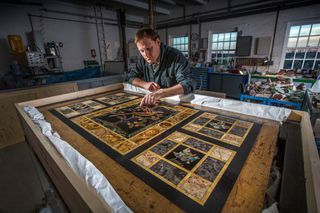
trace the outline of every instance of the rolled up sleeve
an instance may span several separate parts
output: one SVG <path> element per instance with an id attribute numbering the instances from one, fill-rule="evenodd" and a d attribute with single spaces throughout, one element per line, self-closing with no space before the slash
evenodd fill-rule
<path id="1" fill-rule="evenodd" d="M 179 84 L 183 87 L 184 93 L 185 95 L 194 91 L 194 82 L 191 75 L 191 71 L 190 66 L 188 62 L 184 56 L 183 55 L 178 57 L 177 56 L 176 67 L 176 79 Z"/>
<path id="2" fill-rule="evenodd" d="M 136 69 L 131 69 L 127 76 L 127 82 L 131 84 L 132 84 L 132 81 L 136 78 L 142 79 L 143 77 L 143 73 L 141 65 L 142 64 L 138 62 L 135 68 Z"/>

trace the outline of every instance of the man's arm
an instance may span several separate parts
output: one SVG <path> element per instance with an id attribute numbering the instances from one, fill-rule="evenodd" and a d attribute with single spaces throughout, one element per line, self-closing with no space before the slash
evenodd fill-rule
<path id="1" fill-rule="evenodd" d="M 194 88 L 194 83 L 191 75 L 191 71 L 190 66 L 186 58 L 180 53 L 177 56 L 175 63 L 175 74 L 177 82 L 183 87 L 184 94 L 187 94 L 193 92 Z"/>
<path id="2" fill-rule="evenodd" d="M 132 81 L 132 84 L 139 87 L 143 88 L 150 91 L 155 91 L 159 89 L 160 89 L 160 87 L 157 83 L 153 82 L 146 82 L 138 78 L 134 78 Z"/>
<path id="3" fill-rule="evenodd" d="M 160 102 L 160 99 L 166 97 L 175 95 L 184 94 L 184 90 L 181 84 L 178 84 L 174 86 L 168 88 L 160 89 L 155 92 L 145 95 L 140 104 L 140 106 L 147 105 L 154 105 Z"/>

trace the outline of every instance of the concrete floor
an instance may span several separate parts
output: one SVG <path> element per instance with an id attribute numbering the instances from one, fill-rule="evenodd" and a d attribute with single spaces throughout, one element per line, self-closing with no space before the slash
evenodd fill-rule
<path id="1" fill-rule="evenodd" d="M 0 149 L 0 213 L 4 213 L 8 212 L 12 213 L 19 212 L 66 212 L 65 207 L 60 198 L 59 198 L 46 174 L 40 164 L 38 160 L 28 146 L 26 142 L 22 142 L 11 146 Z"/>

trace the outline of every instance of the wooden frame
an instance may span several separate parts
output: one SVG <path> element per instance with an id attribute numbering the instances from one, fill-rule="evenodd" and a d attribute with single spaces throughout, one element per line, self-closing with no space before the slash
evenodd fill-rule
<path id="1" fill-rule="evenodd" d="M 304 166 L 304 173 L 306 181 L 305 187 L 306 191 L 307 204 L 308 212 L 320 212 L 320 161 L 319 156 L 316 145 L 312 127 L 310 120 L 310 117 L 308 113 L 303 111 L 293 111 L 288 119 L 294 121 L 299 122 L 301 129 L 301 138 L 303 154 Z"/>
<path id="2" fill-rule="evenodd" d="M 31 101 L 15 104 L 28 141 L 30 145 L 44 166 L 60 193 L 66 203 L 72 212 L 94 211 L 95 212 L 111 212 L 110 207 L 105 204 L 93 190 L 88 187 L 83 180 L 74 173 L 63 158 L 27 115 L 23 110 L 23 106 L 28 105 L 39 107 L 47 105 L 75 99 L 123 89 L 122 83 L 108 86 L 92 89 Z M 267 188 L 272 161 L 274 156 L 277 139 L 279 131 L 279 124 L 276 122 L 251 116 L 228 112 L 228 114 L 248 119 L 248 117 L 254 121 L 262 124 L 262 128 L 237 180 L 223 208 L 223 212 L 260 212 L 263 206 L 264 197 Z M 133 211 L 142 212 L 159 212 L 163 211 L 174 212 L 181 212 L 181 209 L 126 170 L 87 141 L 75 132 L 66 127 L 66 125 L 61 122 L 53 128 L 67 141 L 98 168 L 107 178 L 124 201 Z M 214 112 L 221 112 L 221 110 L 201 107 L 204 109 Z M 55 122 L 56 118 L 48 113 L 46 117 Z M 309 204 L 317 207 L 317 200 Z M 310 140 L 309 136 L 301 136 L 306 140 Z"/>

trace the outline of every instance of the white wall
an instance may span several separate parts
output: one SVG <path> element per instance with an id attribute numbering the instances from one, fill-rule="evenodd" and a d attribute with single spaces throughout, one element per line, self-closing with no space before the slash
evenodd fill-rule
<path id="1" fill-rule="evenodd" d="M 59 2 L 43 1 L 43 6 L 31 6 L 10 4 L 0 3 L 0 10 L 0 77 L 5 74 L 10 70 L 10 64 L 13 58 L 11 57 L 7 36 L 11 34 L 16 34 L 21 36 L 26 47 L 28 44 L 27 35 L 31 30 L 31 25 L 27 14 L 46 16 L 57 19 L 42 18 L 33 16 L 31 20 L 35 31 L 39 31 L 43 38 L 44 42 L 63 42 L 63 47 L 59 49 L 63 63 L 63 67 L 65 71 L 70 71 L 84 68 L 83 60 L 92 60 L 90 49 L 95 49 L 97 56 L 95 59 L 100 63 L 99 52 L 95 19 L 68 14 L 55 13 L 41 10 L 43 8 L 50 10 L 60 11 L 70 13 L 94 16 L 94 11 L 93 7 L 82 6 Z M 119 60 L 118 54 L 120 46 L 119 27 L 112 25 L 104 25 L 104 29 L 106 42 L 109 47 L 107 51 L 107 60 Z M 117 19 L 116 12 L 102 8 L 103 17 Z M 127 40 L 133 38 L 136 30 L 128 28 Z M 103 46 L 101 43 L 101 51 L 104 51 Z"/>

